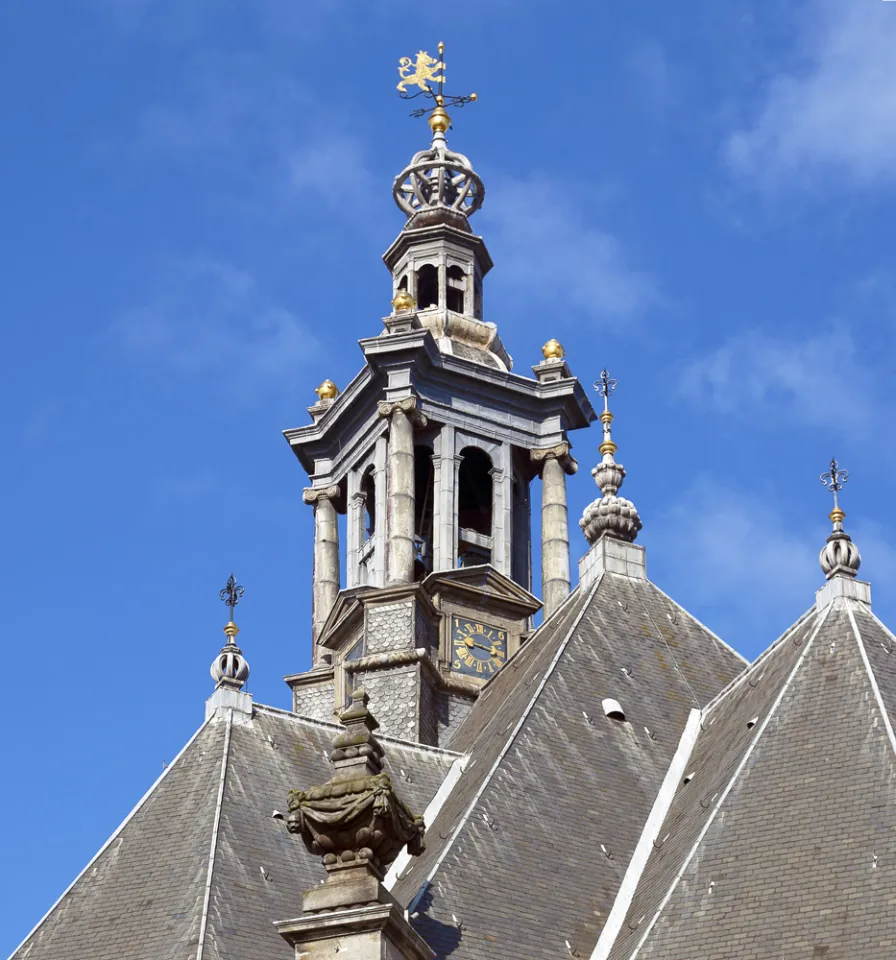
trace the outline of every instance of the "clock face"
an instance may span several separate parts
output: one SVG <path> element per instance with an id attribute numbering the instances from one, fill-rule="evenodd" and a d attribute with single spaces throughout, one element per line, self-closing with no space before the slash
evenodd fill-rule
<path id="1" fill-rule="evenodd" d="M 453 616 L 451 626 L 452 668 L 455 672 L 484 678 L 491 676 L 505 663 L 507 655 L 507 635 L 505 631 L 463 617 Z"/>

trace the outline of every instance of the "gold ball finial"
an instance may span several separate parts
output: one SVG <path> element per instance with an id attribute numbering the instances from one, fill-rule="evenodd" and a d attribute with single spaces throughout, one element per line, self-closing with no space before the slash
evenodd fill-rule
<path id="1" fill-rule="evenodd" d="M 443 106 L 439 105 L 432 112 L 428 119 L 429 126 L 434 134 L 444 134 L 448 129 L 450 125 L 450 118 Z"/>
<path id="2" fill-rule="evenodd" d="M 339 394 L 339 390 L 333 381 L 329 379 L 325 379 L 316 389 L 315 391 L 320 401 L 334 401 Z"/>
<path id="3" fill-rule="evenodd" d="M 470 100 L 475 103 L 478 99 L 478 95 L 474 92 L 470 94 Z"/>
<path id="4" fill-rule="evenodd" d="M 416 307 L 416 302 L 412 295 L 405 289 L 399 289 L 396 293 L 391 302 L 392 307 L 396 313 L 411 311 Z"/>
<path id="5" fill-rule="evenodd" d="M 545 360 L 559 360 L 565 358 L 565 351 L 561 343 L 557 340 L 552 338 L 545 343 L 542 348 L 542 352 Z"/>

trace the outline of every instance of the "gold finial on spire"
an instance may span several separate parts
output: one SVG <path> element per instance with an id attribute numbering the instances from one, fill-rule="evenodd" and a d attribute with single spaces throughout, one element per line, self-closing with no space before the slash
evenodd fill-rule
<path id="1" fill-rule="evenodd" d="M 445 44 L 440 41 L 437 47 L 439 57 L 433 58 L 425 51 L 418 51 L 415 58 L 400 57 L 398 69 L 400 78 L 397 89 L 403 99 L 413 99 L 422 95 L 435 101 L 435 107 L 416 109 L 410 116 L 419 117 L 429 114 L 428 122 L 435 137 L 443 139 L 451 121 L 445 107 L 450 106 L 462 107 L 466 104 L 477 100 L 477 94 L 459 96 L 445 95 L 444 90 L 446 67 L 444 60 Z M 418 88 L 414 93 L 408 93 L 408 87 Z"/>
<path id="2" fill-rule="evenodd" d="M 396 313 L 411 311 L 416 307 L 416 302 L 412 295 L 404 288 L 400 288 L 396 293 L 391 302 L 392 307 Z"/>
<path id="3" fill-rule="evenodd" d="M 559 360 L 565 358 L 565 350 L 560 342 L 553 338 L 545 343 L 542 348 L 542 352 L 545 360 Z"/>
<path id="4" fill-rule="evenodd" d="M 325 379 L 315 390 L 320 402 L 330 401 L 335 400 L 339 393 L 339 389 L 331 379 Z"/>
<path id="5" fill-rule="evenodd" d="M 849 536 L 843 529 L 843 521 L 846 515 L 839 504 L 839 494 L 849 477 L 848 471 L 840 468 L 836 459 L 832 458 L 829 470 L 821 475 L 820 480 L 833 494 L 834 506 L 829 515 L 833 529 L 819 555 L 819 560 L 826 579 L 830 580 L 839 574 L 854 579 L 861 564 L 861 557 L 858 549 Z"/>

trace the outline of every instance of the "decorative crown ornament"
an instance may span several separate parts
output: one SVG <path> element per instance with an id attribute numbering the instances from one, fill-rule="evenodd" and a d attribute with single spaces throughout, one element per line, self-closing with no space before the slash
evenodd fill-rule
<path id="1" fill-rule="evenodd" d="M 836 459 L 832 458 L 829 470 L 821 475 L 820 480 L 833 494 L 834 506 L 829 516 L 833 529 L 819 555 L 819 562 L 827 581 L 839 574 L 855 579 L 861 564 L 861 557 L 858 548 L 841 526 L 846 515 L 839 505 L 839 493 L 848 479 L 848 471 L 840 468 Z"/>
<path id="2" fill-rule="evenodd" d="M 617 385 L 617 380 L 609 378 L 608 371 L 604 369 L 599 380 L 593 385 L 604 401 L 604 409 L 599 417 L 603 425 L 603 440 L 599 448 L 603 460 L 591 471 L 602 496 L 587 506 L 579 523 L 589 544 L 594 545 L 602 535 L 632 543 L 643 526 L 636 507 L 630 500 L 617 496 L 626 474 L 624 467 L 613 459 L 618 448 L 611 436 L 612 413 L 608 410 L 609 398 Z"/>
<path id="3" fill-rule="evenodd" d="M 389 775 L 381 771 L 384 751 L 374 734 L 379 725 L 367 708 L 369 697 L 363 690 L 357 689 L 352 694 L 352 703 L 339 717 L 345 729 L 334 740 L 330 758 L 336 768 L 334 776 L 325 784 L 305 790 L 294 790 L 289 793 L 287 827 L 290 833 L 299 834 L 310 853 L 320 856 L 332 882 L 343 871 L 360 869 L 381 879 L 385 871 L 405 845 L 413 856 L 423 852 L 424 825 L 422 817 L 414 815 L 398 796 Z"/>

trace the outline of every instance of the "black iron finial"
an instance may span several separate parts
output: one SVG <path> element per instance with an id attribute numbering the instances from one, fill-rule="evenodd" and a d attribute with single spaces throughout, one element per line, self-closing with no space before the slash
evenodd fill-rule
<path id="1" fill-rule="evenodd" d="M 601 373 L 599 379 L 592 385 L 598 394 L 604 401 L 604 408 L 608 410 L 608 403 L 610 395 L 614 392 L 618 384 L 616 379 L 610 378 L 606 367 Z"/>
<path id="2" fill-rule="evenodd" d="M 238 604 L 244 593 L 244 587 L 237 582 L 233 572 L 229 577 L 224 588 L 219 591 L 219 597 L 230 609 L 230 620 L 234 621 L 234 608 Z"/>
<path id="3" fill-rule="evenodd" d="M 834 504 L 835 510 L 839 508 L 838 496 L 839 492 L 848 479 L 848 471 L 840 468 L 836 459 L 832 458 L 829 471 L 821 475 L 820 479 L 823 485 L 832 491 L 834 499 Z"/>

